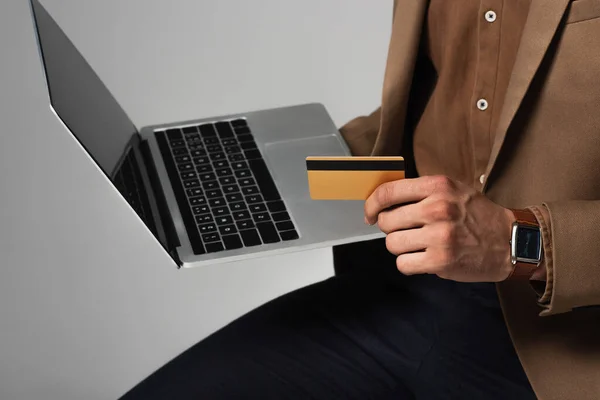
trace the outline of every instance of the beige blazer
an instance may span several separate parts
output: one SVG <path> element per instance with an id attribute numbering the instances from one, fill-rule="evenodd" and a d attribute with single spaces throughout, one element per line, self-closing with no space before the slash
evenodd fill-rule
<path id="1" fill-rule="evenodd" d="M 531 6 L 496 133 L 483 191 L 490 199 L 506 207 L 519 208 L 542 204 L 548 207 L 551 216 L 553 267 L 550 272 L 553 292 L 550 307 L 538 306 L 536 294 L 527 283 L 506 282 L 497 285 L 507 324 L 520 359 L 538 397 L 543 400 L 557 399 L 600 400 L 600 0 L 532 0 Z M 409 93 L 428 0 L 396 0 L 394 4 L 394 18 L 384 82 L 381 107 L 371 115 L 354 119 L 340 130 L 355 155 L 407 155 L 412 149 L 403 149 L 404 122 L 409 105 Z"/>

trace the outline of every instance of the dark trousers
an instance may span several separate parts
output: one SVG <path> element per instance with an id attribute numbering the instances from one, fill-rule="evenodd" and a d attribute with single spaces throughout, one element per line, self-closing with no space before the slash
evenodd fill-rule
<path id="1" fill-rule="evenodd" d="M 403 276 L 394 268 L 394 258 L 382 251 L 383 241 L 365 242 L 358 254 L 336 253 L 336 265 L 345 265 L 347 270 L 335 277 L 285 295 L 262 306 L 235 321 L 181 354 L 130 391 L 123 399 L 328 399 L 535 399 L 508 335 L 493 284 L 462 284 L 427 275 L 410 277 Z M 357 268 L 367 262 L 367 268 Z"/>

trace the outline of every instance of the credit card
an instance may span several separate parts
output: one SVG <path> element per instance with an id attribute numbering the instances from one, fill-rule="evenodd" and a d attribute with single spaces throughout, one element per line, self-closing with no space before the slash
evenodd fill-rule
<path id="1" fill-rule="evenodd" d="M 384 183 L 405 178 L 405 166 L 403 157 L 355 157 L 351 156 L 331 157 L 306 157 L 307 170 L 309 189 L 311 198 L 315 200 L 366 200 L 375 190 L 379 186 Z"/>

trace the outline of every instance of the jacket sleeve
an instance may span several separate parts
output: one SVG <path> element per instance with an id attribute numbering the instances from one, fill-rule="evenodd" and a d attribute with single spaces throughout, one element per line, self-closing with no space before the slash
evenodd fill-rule
<path id="1" fill-rule="evenodd" d="M 581 307 L 600 306 L 600 201 L 559 201 L 543 203 L 548 212 L 538 216 L 542 230 L 548 229 L 548 241 L 544 243 L 545 265 L 547 272 L 546 290 L 540 302 L 544 309 L 540 315 L 545 316 L 568 312 Z"/>
<path id="2" fill-rule="evenodd" d="M 380 123 L 381 107 L 376 110 L 369 115 L 368 115 L 355 118 L 340 128 L 340 132 L 350 149 L 352 155 L 357 156 L 366 156 L 370 155 L 375 143 L 375 141 L 379 131 Z"/>

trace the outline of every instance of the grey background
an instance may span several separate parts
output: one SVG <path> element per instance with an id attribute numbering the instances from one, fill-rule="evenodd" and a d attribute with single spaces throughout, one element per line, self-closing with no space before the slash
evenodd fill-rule
<path id="1" fill-rule="evenodd" d="M 332 269 L 330 249 L 177 272 L 135 216 L 49 110 L 27 0 L 1 0 L 0 11 L 0 399 L 114 399 L 176 354 L 245 312 L 285 292 L 331 276 Z M 391 19 L 391 1 L 303 0 L 202 0 L 41 0 L 119 100 L 137 126 L 313 101 L 324 102 L 337 124 L 375 108 L 379 101 Z"/>

